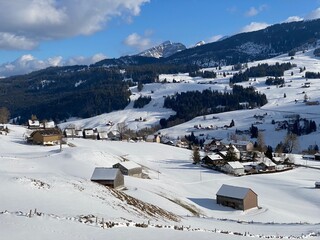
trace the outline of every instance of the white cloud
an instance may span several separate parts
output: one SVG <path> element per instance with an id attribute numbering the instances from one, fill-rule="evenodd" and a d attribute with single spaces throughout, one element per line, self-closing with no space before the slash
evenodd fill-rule
<path id="1" fill-rule="evenodd" d="M 76 0 L 76 4 L 74 0 L 39 0 L 35 1 L 25 0 L 17 1 L 0 1 L 0 49 L 30 49 L 35 48 L 40 41 L 71 37 L 79 35 L 87 35 L 92 34 L 106 27 L 109 20 L 114 17 L 123 17 L 123 18 L 135 16 L 139 14 L 143 4 L 149 2 L 149 0 Z M 11 38 L 15 40 L 13 43 L 7 40 Z"/>
<path id="2" fill-rule="evenodd" d="M 244 14 L 249 17 L 257 15 L 259 12 L 255 7 L 252 7 Z"/>
<path id="3" fill-rule="evenodd" d="M 255 7 L 251 7 L 245 14 L 245 16 L 250 17 L 258 15 L 259 13 L 267 9 L 267 5 L 262 5 L 257 8 Z"/>
<path id="4" fill-rule="evenodd" d="M 242 32 L 250 32 L 259 30 L 264 29 L 269 26 L 270 26 L 269 24 L 261 22 L 251 22 L 250 24 L 244 27 L 239 31 Z"/>
<path id="5" fill-rule="evenodd" d="M 207 41 L 208 43 L 213 42 L 215 42 L 219 40 L 224 36 L 222 35 L 217 35 L 210 37 Z"/>
<path id="6" fill-rule="evenodd" d="M 17 59 L 12 62 L 0 65 L 0 76 L 5 77 L 16 75 L 25 74 L 34 71 L 46 68 L 52 66 L 56 66 L 79 65 L 89 65 L 106 58 L 106 56 L 100 53 L 99 53 L 89 57 L 85 57 L 81 56 L 75 57 L 65 60 L 61 56 L 57 56 L 49 58 L 45 60 L 40 60 L 29 54 L 24 55 Z"/>
<path id="7" fill-rule="evenodd" d="M 151 41 L 149 37 L 147 36 L 142 36 L 136 33 L 132 33 L 124 40 L 124 44 L 130 47 L 132 47 L 140 51 L 144 50 L 150 47 L 151 47 Z"/>
<path id="8" fill-rule="evenodd" d="M 292 17 L 288 17 L 284 22 L 288 23 L 293 22 L 301 21 L 304 19 L 298 16 L 290 16 Z"/>
<path id="9" fill-rule="evenodd" d="M 316 9 L 306 16 L 306 20 L 311 20 L 320 18 L 320 8 L 318 8 Z"/>

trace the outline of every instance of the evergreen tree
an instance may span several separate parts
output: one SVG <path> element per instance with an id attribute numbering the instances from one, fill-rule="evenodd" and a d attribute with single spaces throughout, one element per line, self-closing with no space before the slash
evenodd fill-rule
<path id="1" fill-rule="evenodd" d="M 226 155 L 224 159 L 226 159 L 224 160 L 228 162 L 231 161 L 238 161 L 238 159 L 236 155 L 234 147 L 233 148 L 232 144 L 229 144 L 229 147 L 227 151 Z"/>
<path id="2" fill-rule="evenodd" d="M 272 157 L 273 150 L 271 146 L 269 145 L 268 144 L 265 154 L 265 156 L 271 159 L 272 159 L 273 155 Z"/>

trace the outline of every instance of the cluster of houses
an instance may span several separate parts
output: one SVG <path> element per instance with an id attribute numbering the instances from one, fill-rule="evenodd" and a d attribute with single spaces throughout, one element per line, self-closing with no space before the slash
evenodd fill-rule
<path id="1" fill-rule="evenodd" d="M 285 159 L 284 155 L 282 156 L 275 156 L 271 159 L 265 156 L 264 153 L 256 152 L 255 153 L 253 143 L 246 141 L 234 141 L 222 142 L 221 140 L 211 139 L 204 142 L 204 150 L 206 154 L 201 160 L 202 166 L 237 176 L 248 175 L 246 174 L 268 173 L 287 170 L 292 169 L 292 166 L 283 163 Z M 232 159 L 228 159 L 228 154 L 232 153 Z"/>

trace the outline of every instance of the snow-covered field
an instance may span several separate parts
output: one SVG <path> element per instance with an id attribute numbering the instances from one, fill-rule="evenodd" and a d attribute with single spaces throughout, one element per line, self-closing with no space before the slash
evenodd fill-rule
<path id="1" fill-rule="evenodd" d="M 69 140 L 70 146 L 64 145 L 61 152 L 58 146 L 46 147 L 26 144 L 24 139 L 27 129 L 21 126 L 8 125 L 11 132 L 7 135 L 0 135 L 0 225 L 1 239 L 179 239 L 220 239 L 297 238 L 320 239 L 320 190 L 314 188 L 315 181 L 320 181 L 320 162 L 302 159 L 301 155 L 289 156 L 297 163 L 305 164 L 316 168 L 301 167 L 282 173 L 234 177 L 193 165 L 190 151 L 161 144 L 140 142 L 120 142 L 79 139 Z M 175 138 L 189 134 L 193 131 L 198 135 L 226 138 L 237 129 L 242 130 L 248 129 L 255 120 L 253 116 L 267 114 L 263 121 L 257 126 L 264 131 L 266 143 L 273 146 L 284 139 L 285 131 L 275 131 L 271 121 L 285 119 L 285 115 L 297 114 L 320 123 L 319 118 L 320 105 L 307 106 L 302 102 L 304 90 L 313 101 L 319 100 L 318 89 L 320 85 L 319 80 L 309 80 L 311 88 L 300 88 L 305 81 L 299 72 L 299 67 L 306 67 L 307 71 L 320 71 L 320 61 L 312 56 L 311 51 L 304 54 L 298 53 L 291 62 L 297 64 L 297 68 L 286 72 L 285 79 L 287 83 L 283 89 L 272 86 L 268 90 L 262 78 L 249 83 L 267 95 L 269 103 L 261 108 L 198 117 L 186 123 L 168 129 L 160 130 L 162 134 Z M 178 80 L 182 83 L 155 84 L 145 85 L 140 93 L 132 87 L 132 100 L 138 98 L 140 94 L 152 96 L 152 102 L 141 109 L 132 109 L 132 102 L 125 110 L 102 115 L 89 119 L 76 120 L 71 123 L 81 127 L 91 127 L 111 129 L 117 126 L 106 126 L 106 121 L 125 122 L 132 130 L 155 125 L 162 118 L 174 114 L 172 110 L 163 108 L 163 97 L 178 92 L 191 90 L 214 89 L 225 90 L 229 77 L 218 76 L 215 84 L 205 83 L 203 79 L 192 79 L 183 74 L 173 76 L 167 75 L 161 78 Z M 110 167 L 124 158 L 141 165 L 148 178 L 125 177 L 124 201 L 116 192 L 90 181 L 91 175 L 95 167 Z M 259 208 L 243 212 L 224 207 L 216 204 L 216 193 L 222 184 L 250 187 L 258 194 Z M 300 148 L 304 149 L 318 141 L 319 131 L 300 138 Z M 236 126 L 227 130 L 220 128 L 213 130 L 194 130 L 195 124 L 222 126 L 230 123 L 233 118 Z M 274 63 L 290 61 L 287 55 L 262 62 Z M 146 122 L 134 121 L 139 117 L 146 118 Z M 229 71 L 231 67 L 225 67 L 221 71 Z M 138 227 L 137 224 L 145 224 L 146 228 Z M 116 225 L 111 228 L 107 227 L 112 223 Z M 128 204 L 132 200 L 136 204 Z M 71 122 L 60 125 L 66 126 Z"/>

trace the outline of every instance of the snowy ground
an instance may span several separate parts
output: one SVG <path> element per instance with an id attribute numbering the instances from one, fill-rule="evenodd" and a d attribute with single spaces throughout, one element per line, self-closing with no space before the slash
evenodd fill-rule
<path id="1" fill-rule="evenodd" d="M 61 153 L 58 146 L 48 147 L 26 145 L 24 138 L 27 130 L 22 127 L 9 125 L 10 135 L 0 135 L 0 219 L 1 239 L 103 239 L 107 238 L 120 239 L 206 239 L 297 238 L 320 239 L 320 191 L 314 188 L 314 182 L 320 180 L 320 162 L 302 159 L 301 155 L 290 155 L 294 162 L 308 166 L 281 173 L 234 177 L 193 165 L 190 151 L 160 144 L 139 142 L 138 143 L 101 141 L 79 139 L 69 140 L 73 147 L 64 146 Z M 273 146 L 283 140 L 286 131 L 275 131 L 275 126 L 271 124 L 272 120 L 285 120 L 287 115 L 297 114 L 320 123 L 320 105 L 307 106 L 303 103 L 304 91 L 312 101 L 319 100 L 320 79 L 310 79 L 310 88 L 301 88 L 306 81 L 298 69 L 305 66 L 308 71 L 320 72 L 320 60 L 312 56 L 312 50 L 297 54 L 292 61 L 287 55 L 264 61 L 270 63 L 291 61 L 298 67 L 285 73 L 286 87 L 278 88 L 272 85 L 269 90 L 264 83 L 265 77 L 241 84 L 245 86 L 251 85 L 267 95 L 269 103 L 259 109 L 245 110 L 198 117 L 186 123 L 160 131 L 171 138 L 181 137 L 194 131 L 197 136 L 226 138 L 237 130 L 247 130 L 256 120 L 253 116 L 267 114 L 265 118 L 257 125 L 264 133 L 266 144 Z M 101 115 L 93 118 L 64 123 L 61 128 L 71 123 L 79 127 L 94 127 L 107 130 L 115 129 L 117 125 L 105 126 L 108 121 L 116 123 L 125 122 L 129 128 L 138 130 L 158 123 L 161 118 L 166 118 L 175 113 L 171 109 L 163 109 L 164 96 L 188 90 L 201 90 L 209 88 L 222 91 L 229 90 L 228 83 L 230 76 L 224 77 L 220 75 L 210 84 L 208 80 L 188 77 L 185 73 L 174 75 L 164 75 L 159 78 L 179 82 L 164 84 L 158 83 L 145 85 L 141 93 L 133 86 L 131 99 L 135 101 L 140 95 L 153 97 L 151 103 L 141 109 L 133 109 L 133 102 L 124 110 Z M 109 167 L 124 158 L 140 164 L 150 179 L 142 179 L 125 177 L 125 188 L 123 193 L 142 201 L 135 205 L 131 205 L 121 199 L 112 191 L 89 180 L 95 167 Z M 257 193 L 260 208 L 243 212 L 216 205 L 216 193 L 223 183 L 252 188 Z M 312 144 L 318 144 L 319 135 L 319 131 L 299 138 L 300 151 Z M 197 124 L 218 126 L 216 130 L 197 130 L 193 127 Z M 144 209 L 155 205 L 163 209 L 155 211 L 155 215 L 148 214 Z M 102 219 L 106 222 L 113 222 L 117 224 L 114 228 L 102 227 Z M 220 127 L 230 123 L 233 118 L 236 126 L 227 130 Z M 218 73 L 231 72 L 231 66 L 222 68 Z M 136 222 L 147 224 L 147 228 L 135 227 Z M 168 210 L 177 221 L 169 220 Z M 134 120 L 140 118 L 146 118 L 145 122 Z M 183 227 L 183 231 L 173 229 Z M 248 66 L 259 64 L 255 62 Z"/>
<path id="2" fill-rule="evenodd" d="M 26 145 L 23 139 L 25 128 L 16 126 L 8 126 L 12 130 L 8 136 L 0 135 L 1 146 L 0 171 L 0 193 L 0 218 L 1 234 L 7 239 L 24 239 L 36 235 L 35 239 L 54 239 L 58 238 L 79 239 L 101 239 L 109 236 L 118 239 L 128 238 L 133 239 L 143 238 L 158 239 L 165 236 L 177 239 L 208 239 L 214 237 L 221 239 L 234 239 L 283 236 L 287 238 L 290 236 L 320 239 L 320 237 L 311 237 L 310 234 L 317 234 L 320 229 L 320 191 L 314 188 L 314 183 L 320 177 L 320 164 L 315 162 L 319 169 L 299 168 L 283 173 L 234 177 L 193 165 L 190 159 L 191 151 L 160 144 L 141 142 L 137 143 L 102 141 L 79 139 L 69 140 L 75 147 L 64 146 L 61 153 L 58 146 L 48 147 Z M 141 165 L 150 179 L 144 179 L 125 177 L 125 194 L 157 206 L 178 216 L 179 220 L 175 222 L 160 215 L 153 217 L 117 198 L 108 189 L 89 181 L 94 168 L 98 166 L 109 167 L 124 157 Z M 252 188 L 258 195 L 260 208 L 242 212 L 215 204 L 216 193 L 223 183 Z M 119 224 L 113 228 L 102 228 L 102 217 L 105 223 L 111 221 Z M 134 227 L 135 223 L 149 224 L 147 229 Z M 84 216 L 91 216 L 92 222 L 85 223 Z M 247 236 L 225 234 L 228 232 L 239 233 Z M 297 161 L 303 161 L 300 156 L 294 155 Z M 184 227 L 182 231 L 174 230 L 175 227 Z M 159 224 L 160 230 L 154 226 Z M 29 215 L 31 209 L 33 216 Z"/>

